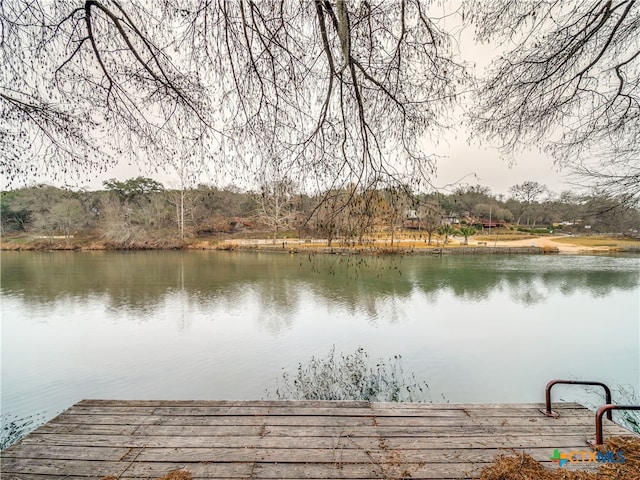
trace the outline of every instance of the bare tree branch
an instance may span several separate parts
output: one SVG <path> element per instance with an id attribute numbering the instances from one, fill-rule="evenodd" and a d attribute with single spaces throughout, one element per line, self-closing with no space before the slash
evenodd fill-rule
<path id="1" fill-rule="evenodd" d="M 1 60 L 9 66 L 0 76 L 0 93 L 17 81 L 20 91 L 42 105 L 63 105 L 51 112 L 76 110 L 87 144 L 95 143 L 108 156 L 146 157 L 155 167 L 173 163 L 171 142 L 189 142 L 203 152 L 203 160 L 251 183 L 267 168 L 299 181 L 302 188 L 324 188 L 354 184 L 362 187 L 380 182 L 428 182 L 433 169 L 433 156 L 424 147 L 441 132 L 456 107 L 457 94 L 468 77 L 449 51 L 450 41 L 423 0 L 356 2 L 346 0 L 286 1 L 165 0 L 148 4 L 135 0 L 122 5 L 118 0 L 16 0 L 1 6 L 3 54 Z M 10 121 L 13 129 L 30 135 L 29 116 L 6 101 L 1 119 Z M 231 161 L 218 162 L 212 154 L 220 137 L 226 139 L 220 153 Z M 56 161 L 62 162 L 71 152 L 59 148 Z M 21 171 L 15 156 L 15 171 Z"/>
<path id="2" fill-rule="evenodd" d="M 542 0 L 535 2 L 513 2 L 497 0 L 492 2 L 477 2 L 468 9 L 469 17 L 477 26 L 477 37 L 484 41 L 499 39 L 516 45 L 493 64 L 493 68 L 481 85 L 478 106 L 471 124 L 481 133 L 501 140 L 504 151 L 511 155 L 522 147 L 535 145 L 547 150 L 561 166 L 569 167 L 583 182 L 619 197 L 625 202 L 640 203 L 640 194 L 632 186 L 640 164 L 640 12 L 636 0 L 565 2 L 554 0 Z M 623 192 L 620 185 L 631 185 L 630 189 Z"/>

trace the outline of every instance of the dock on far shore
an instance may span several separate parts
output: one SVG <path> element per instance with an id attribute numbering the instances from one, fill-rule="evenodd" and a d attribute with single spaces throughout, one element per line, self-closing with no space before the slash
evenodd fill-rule
<path id="1" fill-rule="evenodd" d="M 457 404 L 373 403 L 352 401 L 147 401 L 83 400 L 2 452 L 0 470 L 3 479 L 98 479 L 109 476 L 124 480 L 136 478 L 157 478 L 177 469 L 187 471 L 194 479 L 249 478 L 289 479 L 311 478 L 320 479 L 451 479 L 478 478 L 481 470 L 499 455 L 527 453 L 550 468 L 596 469 L 595 462 L 570 462 L 562 467 L 552 459 L 556 450 L 563 453 L 593 451 L 586 441 L 594 438 L 594 413 L 576 403 L 557 403 L 554 408 L 559 418 L 545 417 L 539 410 L 543 404 Z M 635 434 L 604 419 L 604 437 Z"/>

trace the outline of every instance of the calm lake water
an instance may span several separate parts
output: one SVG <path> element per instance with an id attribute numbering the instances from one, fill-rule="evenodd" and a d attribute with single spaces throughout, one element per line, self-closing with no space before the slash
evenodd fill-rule
<path id="1" fill-rule="evenodd" d="M 109 252 L 1 253 L 2 351 L 1 386 L 3 423 L 32 416 L 43 422 L 83 398 L 154 399 L 261 399 L 274 394 L 278 379 L 312 357 L 325 357 L 334 345 L 337 353 L 351 353 L 363 346 L 372 361 L 401 355 L 403 370 L 428 383 L 430 398 L 436 402 L 542 402 L 544 385 L 552 378 L 591 379 L 640 392 L 640 257 L 581 256 L 529 256 L 357 257 L 218 252 Z M 584 392 L 557 389 L 563 400 L 581 400 Z"/>

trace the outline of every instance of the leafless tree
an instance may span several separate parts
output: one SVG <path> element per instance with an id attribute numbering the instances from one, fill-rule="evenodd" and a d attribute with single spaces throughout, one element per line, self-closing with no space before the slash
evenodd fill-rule
<path id="1" fill-rule="evenodd" d="M 117 0 L 58 0 L 54 2 L 34 0 L 2 0 L 0 4 L 0 148 L 0 172 L 9 183 L 47 177 L 68 182 L 79 175 L 91 175 L 128 156 L 128 161 L 147 156 L 158 168 L 161 158 L 157 156 L 173 143 L 188 141 L 203 147 L 212 129 L 209 124 L 208 91 L 194 69 L 178 56 L 169 54 L 178 46 L 172 38 L 176 25 L 140 2 L 129 2 L 123 7 Z"/>
<path id="2" fill-rule="evenodd" d="M 165 164 L 167 170 L 171 170 L 177 177 L 178 181 L 177 189 L 171 192 L 168 196 L 168 201 L 175 206 L 176 212 L 176 221 L 180 233 L 180 237 L 183 241 L 185 237 L 185 213 L 190 214 L 192 220 L 193 220 L 195 209 L 195 205 L 199 197 L 200 192 L 193 189 L 200 178 L 202 173 L 205 168 L 198 158 L 199 149 L 193 149 L 193 145 L 187 144 L 185 149 L 183 144 L 176 144 L 171 146 L 170 150 L 164 152 L 166 160 Z"/>
<path id="3" fill-rule="evenodd" d="M 93 172 L 108 160 L 127 155 L 132 159 L 142 154 L 155 166 L 168 160 L 160 154 L 175 142 L 187 142 L 202 151 L 198 161 L 216 160 L 216 169 L 254 181 L 256 173 L 269 169 L 287 172 L 291 176 L 323 191 L 348 184 L 367 185 L 372 178 L 420 182 L 428 181 L 436 158 L 424 148 L 425 141 L 437 142 L 439 129 L 446 126 L 466 77 L 463 69 L 452 60 L 449 39 L 426 0 L 360 2 L 342 0 L 284 1 L 167 0 L 151 3 L 134 0 L 121 5 L 117 0 L 13 0 L 0 2 L 1 44 L 0 104 L 2 172 L 11 180 L 72 170 L 74 166 Z"/>
<path id="4" fill-rule="evenodd" d="M 412 196 L 410 191 L 402 186 L 386 187 L 382 192 L 385 205 L 383 213 L 388 225 L 388 229 L 391 235 L 390 242 L 392 248 L 396 238 L 396 233 L 402 230 L 405 221 L 407 217 L 407 213 L 411 205 Z"/>
<path id="5" fill-rule="evenodd" d="M 258 206 L 258 214 L 262 222 L 273 231 L 273 243 L 276 242 L 278 232 L 282 229 L 289 227 L 295 215 L 295 210 L 293 204 L 293 198 L 295 191 L 295 185 L 291 180 L 285 177 L 263 183 L 260 188 L 260 192 L 254 197 Z"/>
<path id="6" fill-rule="evenodd" d="M 200 192 L 196 189 L 187 189 L 182 182 L 177 190 L 167 190 L 167 200 L 175 209 L 175 223 L 177 224 L 181 240 L 184 240 L 187 233 L 187 226 L 190 225 L 192 229 L 198 225 L 205 214 L 201 205 L 198 203 L 201 198 Z"/>
<path id="7" fill-rule="evenodd" d="M 432 245 L 432 236 L 443 223 L 444 216 L 445 216 L 444 212 L 436 200 L 429 200 L 420 204 L 418 212 L 419 220 L 419 225 L 427 232 L 428 238 L 428 245 Z"/>
<path id="8" fill-rule="evenodd" d="M 334 239 L 339 237 L 346 244 L 352 245 L 356 242 L 361 245 L 365 242 L 365 237 L 373 231 L 376 225 L 376 218 L 381 212 L 381 205 L 383 201 L 379 193 L 373 186 L 362 187 L 352 184 L 343 188 L 330 190 L 318 195 L 316 205 L 309 214 L 306 223 L 314 227 L 316 233 L 327 239 L 327 245 L 331 246 Z"/>
<path id="9" fill-rule="evenodd" d="M 378 2 L 357 2 L 318 0 L 312 2 L 271 0 L 263 2 L 211 2 L 206 15 L 192 10 L 193 42 L 203 44 L 202 52 L 218 55 L 216 63 L 223 72 L 222 83 L 229 110 L 225 123 L 233 126 L 233 138 L 240 139 L 245 148 L 263 150 L 279 169 L 305 179 L 307 183 L 326 189 L 346 184 L 367 185 L 374 176 L 392 180 L 406 175 L 416 180 L 428 178 L 434 166 L 432 155 L 424 152 L 420 141 L 444 124 L 454 102 L 464 74 L 448 53 L 449 39 L 422 1 Z M 212 25 L 219 25 L 223 30 L 211 33 Z M 266 167 L 252 164 L 248 171 Z"/>
<path id="10" fill-rule="evenodd" d="M 511 153 L 521 146 L 541 145 L 553 155 L 561 166 L 570 166 L 580 179 L 587 180 L 599 190 L 626 203 L 639 204 L 640 196 L 640 6 L 636 0 L 598 0 L 582 1 L 542 0 L 527 2 L 509 0 L 475 1 L 467 13 L 476 26 L 477 38 L 483 41 L 503 41 L 505 51 L 493 65 L 480 90 L 480 100 L 474 123 L 479 130 L 492 137 L 502 139 L 502 148 Z"/>
<path id="11" fill-rule="evenodd" d="M 352 245 L 356 243 L 360 246 L 372 240 L 370 235 L 383 226 L 381 219 L 388 206 L 381 191 L 371 186 L 359 187 L 353 184 L 341 192 L 331 205 L 344 205 L 344 207 L 336 209 L 336 220 L 340 234 L 346 242 Z"/>

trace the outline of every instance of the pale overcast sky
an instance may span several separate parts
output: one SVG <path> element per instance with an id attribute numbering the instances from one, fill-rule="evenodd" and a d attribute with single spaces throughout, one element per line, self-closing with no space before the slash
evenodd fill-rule
<path id="1" fill-rule="evenodd" d="M 545 185 L 552 191 L 558 193 L 576 187 L 570 185 L 566 176 L 568 172 L 559 170 L 550 157 L 537 150 L 534 145 L 531 150 L 522 152 L 511 161 L 502 157 L 499 151 L 485 140 L 468 143 L 469 132 L 464 129 L 452 135 L 435 151 L 439 154 L 448 157 L 439 162 L 437 177 L 433 180 L 434 185 L 440 187 L 463 180 L 462 183 L 477 184 L 489 187 L 494 194 L 508 194 L 509 187 L 528 181 L 534 181 Z M 478 44 L 473 37 L 473 31 L 470 27 L 461 31 L 459 18 L 448 16 L 445 20 L 445 28 L 453 30 L 458 38 L 460 56 L 475 72 L 475 76 L 482 77 L 492 60 L 504 50 L 496 45 Z M 461 2 L 449 2 L 454 5 Z"/>
<path id="2" fill-rule="evenodd" d="M 456 182 L 473 185 L 478 184 L 489 187 L 495 195 L 503 194 L 507 195 L 510 187 L 528 181 L 534 181 L 545 185 L 552 191 L 558 193 L 576 187 L 569 184 L 566 175 L 567 171 L 560 171 L 550 158 L 541 153 L 534 151 L 524 152 L 517 157 L 515 164 L 510 166 L 507 159 L 501 158 L 500 154 L 495 148 L 487 147 L 469 146 L 463 138 L 451 144 L 450 148 L 440 148 L 438 152 L 449 157 L 439 161 L 437 175 L 433 181 L 434 185 L 441 188 Z"/>
<path id="3" fill-rule="evenodd" d="M 467 132 L 459 132 L 456 138 L 449 139 L 447 144 L 443 143 L 434 150 L 437 154 L 447 157 L 439 160 L 436 175 L 432 180 L 433 185 L 446 191 L 455 188 L 455 184 L 483 185 L 489 187 L 494 195 L 507 194 L 510 187 L 528 181 L 535 181 L 546 186 L 552 191 L 556 193 L 575 188 L 568 181 L 566 177 L 567 172 L 559 170 L 550 158 L 537 151 L 524 152 L 517 157 L 515 164 L 510 166 L 508 160 L 501 157 L 499 152 L 493 147 L 487 146 L 467 145 Z M 102 189 L 102 181 L 112 178 L 123 180 L 141 175 L 153 178 L 161 182 L 167 187 L 178 186 L 178 176 L 168 174 L 150 174 L 133 166 L 120 165 L 79 186 L 94 189 Z M 208 183 L 207 179 L 203 177 L 201 182 Z"/>

